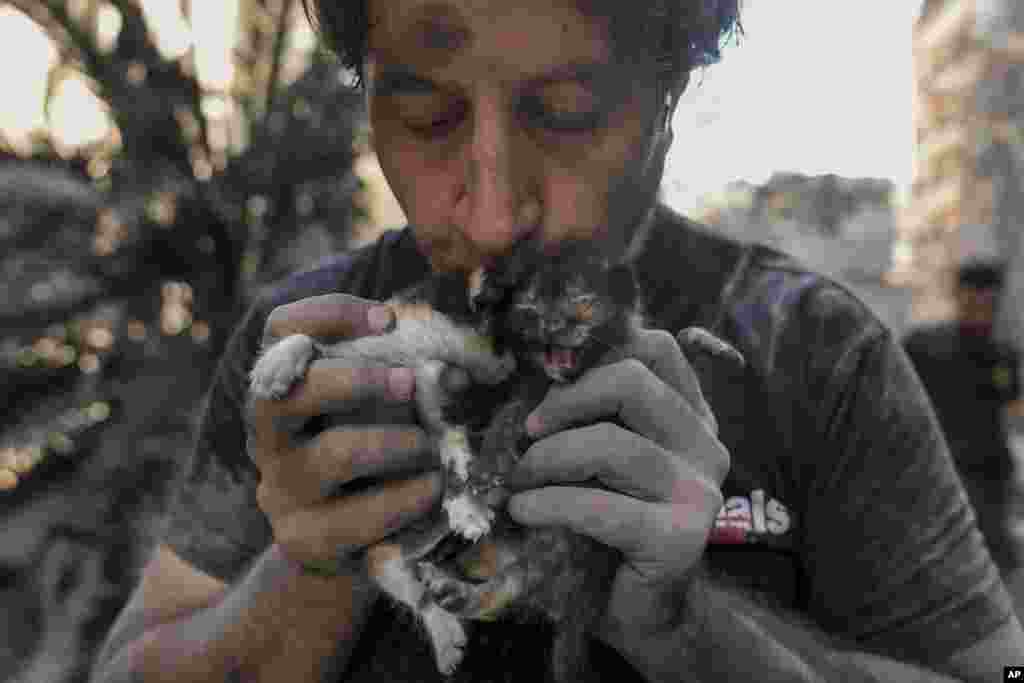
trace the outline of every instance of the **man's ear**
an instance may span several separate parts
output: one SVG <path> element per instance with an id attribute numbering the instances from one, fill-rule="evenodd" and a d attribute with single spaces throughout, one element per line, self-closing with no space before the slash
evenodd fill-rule
<path id="1" fill-rule="evenodd" d="M 626 264 L 618 264 L 609 269 L 608 276 L 609 294 L 617 306 L 628 307 L 634 305 L 638 294 L 638 289 L 632 268 Z"/>

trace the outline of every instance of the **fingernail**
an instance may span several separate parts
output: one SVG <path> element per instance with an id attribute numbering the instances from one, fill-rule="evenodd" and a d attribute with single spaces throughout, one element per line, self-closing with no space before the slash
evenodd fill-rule
<path id="1" fill-rule="evenodd" d="M 389 372 L 388 379 L 388 386 L 389 392 L 394 399 L 401 401 L 409 400 L 413 394 L 415 384 L 415 380 L 413 372 L 410 368 L 394 368 Z"/>
<path id="2" fill-rule="evenodd" d="M 390 308 L 386 306 L 375 306 L 370 308 L 367 314 L 367 321 L 372 332 L 377 333 L 382 333 L 390 331 L 393 327 L 396 321 L 394 316 Z"/>
<path id="3" fill-rule="evenodd" d="M 528 433 L 532 436 L 538 435 L 543 430 L 543 424 L 541 418 L 535 413 L 531 413 L 526 420 L 525 426 Z"/>

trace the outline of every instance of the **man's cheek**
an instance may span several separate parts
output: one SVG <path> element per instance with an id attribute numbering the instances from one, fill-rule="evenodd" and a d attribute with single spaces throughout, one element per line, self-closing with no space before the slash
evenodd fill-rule
<path id="1" fill-rule="evenodd" d="M 545 212 L 543 232 L 546 241 L 556 243 L 566 240 L 584 240 L 600 238 L 607 233 L 608 202 L 607 175 L 589 174 L 587 176 L 562 179 L 556 179 L 551 183 L 548 193 L 548 205 Z"/>

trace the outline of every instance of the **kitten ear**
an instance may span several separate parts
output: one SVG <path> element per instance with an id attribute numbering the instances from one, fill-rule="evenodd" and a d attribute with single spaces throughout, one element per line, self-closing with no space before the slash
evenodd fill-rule
<path id="1" fill-rule="evenodd" d="M 480 267 L 471 272 L 469 276 L 467 285 L 469 302 L 471 310 L 475 313 L 479 310 L 481 304 L 478 300 L 484 289 L 485 284 L 484 275 L 484 269 Z"/>
<path id="2" fill-rule="evenodd" d="M 609 293 L 612 299 L 617 305 L 625 307 L 634 305 L 638 294 L 638 287 L 631 267 L 626 264 L 618 264 L 609 268 L 608 277 Z"/>

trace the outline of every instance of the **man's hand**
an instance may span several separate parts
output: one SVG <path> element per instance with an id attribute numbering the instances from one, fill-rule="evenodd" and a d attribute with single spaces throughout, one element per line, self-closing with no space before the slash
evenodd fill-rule
<path id="1" fill-rule="evenodd" d="M 273 528 L 275 541 L 287 558 L 309 567 L 358 573 L 351 561 L 362 549 L 395 532 L 434 508 L 443 488 L 434 447 L 420 428 L 410 425 L 334 426 L 310 437 L 299 434 L 311 418 L 371 404 L 386 407 L 411 400 L 414 390 L 413 372 L 407 368 L 355 368 L 324 358 L 310 364 L 304 378 L 283 399 L 250 398 L 249 452 L 260 471 L 258 502 Z M 394 323 L 393 314 L 386 306 L 338 293 L 309 298 L 276 308 L 269 316 L 264 337 L 267 344 L 290 334 L 301 333 L 315 338 L 336 341 L 385 332 Z M 344 495 L 330 495 L 343 484 L 356 484 L 357 491 Z"/>
<path id="2" fill-rule="evenodd" d="M 621 643 L 621 635 L 653 634 L 677 626 L 691 571 L 700 559 L 722 501 L 720 488 L 729 468 L 729 454 L 717 438 L 717 425 L 692 369 L 672 336 L 665 331 L 643 330 L 612 363 L 592 369 L 573 384 L 553 387 L 527 420 L 527 429 L 540 439 L 526 453 L 511 483 L 517 488 L 542 487 L 516 494 L 509 501 L 509 513 L 523 524 L 564 526 L 621 550 L 625 559 L 617 574 L 608 606 L 604 637 L 613 645 Z"/>

